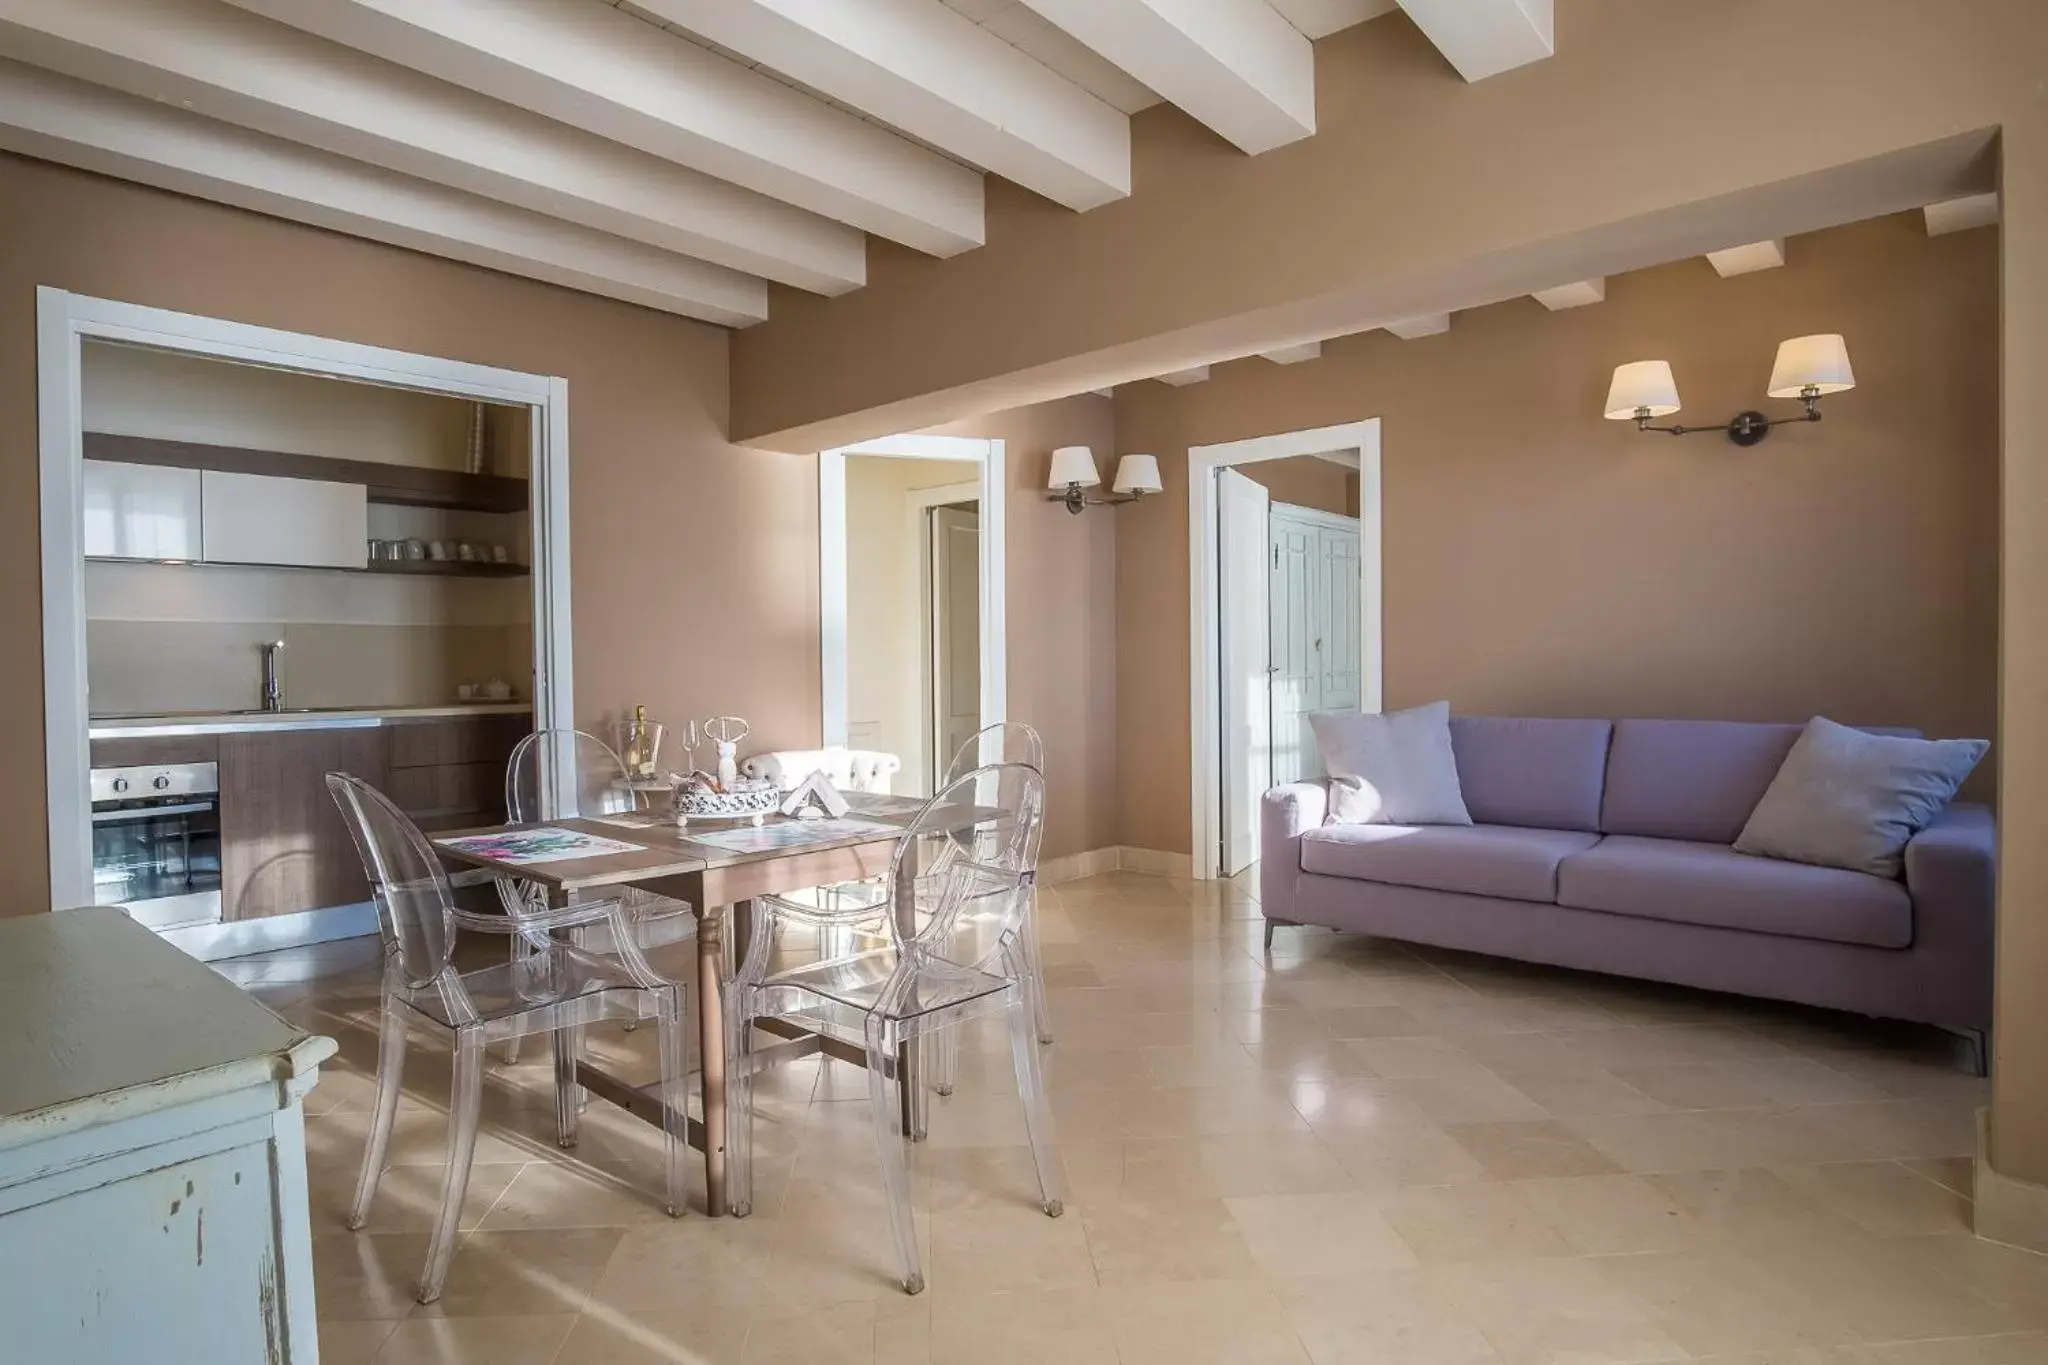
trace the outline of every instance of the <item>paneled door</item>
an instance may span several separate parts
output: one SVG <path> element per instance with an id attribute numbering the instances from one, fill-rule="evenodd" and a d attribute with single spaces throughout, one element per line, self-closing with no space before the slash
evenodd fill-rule
<path id="1" fill-rule="evenodd" d="M 1274 504 L 1270 516 L 1269 584 L 1271 633 L 1272 782 L 1277 785 L 1318 776 L 1323 772 L 1309 717 L 1317 711 L 1355 710 L 1360 704 L 1362 683 L 1360 640 L 1361 553 L 1358 520 L 1285 504 Z"/>

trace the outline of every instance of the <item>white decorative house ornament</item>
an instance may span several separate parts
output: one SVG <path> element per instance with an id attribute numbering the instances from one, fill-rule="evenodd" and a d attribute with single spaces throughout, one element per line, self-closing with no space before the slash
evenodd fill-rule
<path id="1" fill-rule="evenodd" d="M 815 771 L 786 796 L 779 809 L 783 815 L 802 819 L 837 818 L 845 816 L 848 809 L 848 802 L 823 771 Z"/>

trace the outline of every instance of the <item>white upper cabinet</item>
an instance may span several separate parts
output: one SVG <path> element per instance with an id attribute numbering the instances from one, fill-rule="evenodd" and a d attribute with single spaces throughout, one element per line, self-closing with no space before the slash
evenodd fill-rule
<path id="1" fill-rule="evenodd" d="M 362 485 L 201 470 L 203 520 L 202 557 L 206 562 L 363 569 L 367 561 L 367 489 Z"/>
<path id="2" fill-rule="evenodd" d="M 201 557 L 201 471 L 191 469 L 87 460 L 83 462 L 83 552 L 87 557 L 156 560 L 195 560 Z"/>

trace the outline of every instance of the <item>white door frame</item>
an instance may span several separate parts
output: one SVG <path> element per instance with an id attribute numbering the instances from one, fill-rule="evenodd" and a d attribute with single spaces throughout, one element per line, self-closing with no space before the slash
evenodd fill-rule
<path id="1" fill-rule="evenodd" d="M 1193 877 L 1213 880 L 1219 873 L 1222 794 L 1217 740 L 1220 724 L 1218 592 L 1219 528 L 1215 474 L 1221 468 L 1347 450 L 1358 452 L 1361 582 L 1361 710 L 1379 712 L 1383 704 L 1380 419 L 1374 418 L 1355 423 L 1189 448 L 1189 500 L 1191 699 L 1191 840 Z"/>
<path id="2" fill-rule="evenodd" d="M 827 747 L 847 744 L 848 690 L 846 489 L 845 457 L 852 455 L 972 462 L 980 468 L 975 494 L 982 524 L 979 571 L 981 635 L 980 650 L 980 708 L 983 727 L 1006 720 L 1006 576 L 1005 443 L 999 439 L 919 435 L 899 435 L 822 451 L 819 456 L 821 671 L 821 743 Z"/>
<path id="3" fill-rule="evenodd" d="M 47 809 L 52 906 L 88 905 L 92 899 L 86 615 L 82 550 L 82 344 L 87 340 L 118 342 L 329 377 L 529 408 L 535 713 L 539 727 L 566 728 L 574 725 L 570 580 L 567 380 L 79 295 L 44 285 L 37 290 L 38 408 Z"/>

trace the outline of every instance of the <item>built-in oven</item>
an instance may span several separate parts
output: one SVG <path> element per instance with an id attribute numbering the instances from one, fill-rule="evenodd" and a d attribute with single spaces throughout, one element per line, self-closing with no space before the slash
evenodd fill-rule
<path id="1" fill-rule="evenodd" d="M 222 910 L 221 851 L 218 764 L 209 762 L 92 769 L 90 776 L 95 901 L 124 906 L 137 921 L 157 930 L 220 921 Z"/>

